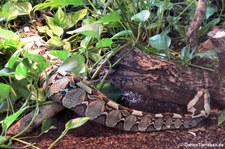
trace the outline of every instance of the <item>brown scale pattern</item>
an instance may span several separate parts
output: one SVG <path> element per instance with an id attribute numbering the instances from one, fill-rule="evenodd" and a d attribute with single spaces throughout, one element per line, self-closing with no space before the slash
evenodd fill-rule
<path id="1" fill-rule="evenodd" d="M 77 76 L 73 75 L 69 73 L 64 73 L 64 74 L 57 72 L 57 67 L 53 67 L 48 70 L 48 72 L 41 76 L 41 84 L 47 91 L 48 98 L 49 98 L 64 105 L 65 107 L 70 109 L 79 114 L 77 115 L 90 117 L 90 119 L 102 125 L 109 127 L 127 131 L 155 131 L 169 129 L 184 129 L 191 128 L 196 126 L 204 119 L 203 117 L 193 118 L 189 115 L 182 115 L 171 113 L 152 114 L 127 108 L 120 105 L 107 98 L 107 97 L 97 90 L 85 80 Z M 82 82 L 84 88 L 77 85 L 78 82 Z M 89 93 L 85 90 L 90 89 L 91 93 Z M 46 74 L 48 77 L 47 79 Z"/>

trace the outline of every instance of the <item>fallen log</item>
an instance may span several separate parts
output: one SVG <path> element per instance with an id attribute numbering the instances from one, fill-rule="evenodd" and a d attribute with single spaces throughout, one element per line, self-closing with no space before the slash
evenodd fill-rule
<path id="1" fill-rule="evenodd" d="M 39 111 L 35 117 L 32 123 L 31 122 L 35 114 L 35 111 L 32 111 L 20 119 L 12 125 L 11 125 L 7 131 L 7 134 L 10 135 L 17 135 L 19 134 L 24 135 L 31 132 L 32 131 L 40 125 L 45 120 L 52 117 L 64 109 L 65 108 L 61 105 L 56 103 L 54 103 L 49 105 L 45 105 L 41 107 L 40 107 Z"/>
<path id="2" fill-rule="evenodd" d="M 149 55 L 141 51 L 137 48 L 130 50 L 131 47 L 128 47 L 120 51 L 112 60 L 115 61 L 127 54 L 117 65 L 114 69 L 114 72 L 109 75 L 108 80 L 114 85 L 124 90 L 128 90 L 142 94 L 146 100 L 150 99 L 160 101 L 173 103 L 182 105 L 186 105 L 194 96 L 199 89 L 204 88 L 209 89 L 212 103 L 217 103 L 225 109 L 225 80 L 220 78 L 224 77 L 225 57 L 225 53 L 224 49 L 225 45 L 225 34 L 221 35 L 221 33 L 224 33 L 224 30 L 214 30 L 208 34 L 213 44 L 218 55 L 220 62 L 219 67 L 214 72 L 189 66 L 185 66 L 177 63 L 168 61 L 158 58 Z M 146 101 L 142 101 L 138 103 L 143 106 L 148 106 Z M 221 36 L 215 36 L 219 34 Z M 126 52 L 131 51 L 128 53 Z"/>

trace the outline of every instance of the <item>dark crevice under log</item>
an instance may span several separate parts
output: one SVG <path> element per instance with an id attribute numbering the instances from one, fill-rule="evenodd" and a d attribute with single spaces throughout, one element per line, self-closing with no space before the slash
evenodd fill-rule
<path id="1" fill-rule="evenodd" d="M 136 48 L 134 48 L 127 56 L 123 58 L 120 62 L 114 69 L 115 71 L 109 75 L 108 80 L 114 85 L 124 90 L 128 90 L 132 91 L 137 92 L 143 95 L 146 100 L 150 99 L 160 101 L 173 103 L 182 105 L 186 105 L 194 96 L 199 89 L 204 88 L 208 88 L 211 96 L 211 101 L 219 104 L 223 107 L 225 107 L 225 81 L 221 79 L 223 71 L 217 71 L 213 72 L 201 69 L 188 66 L 183 66 L 176 63 L 167 61 L 162 59 L 156 58 L 145 53 Z M 119 52 L 112 60 L 115 61 L 129 51 L 130 47 L 127 47 Z M 220 47 L 225 47 L 224 42 L 218 42 L 218 38 L 216 39 L 211 37 L 217 41 L 217 44 L 223 44 L 219 46 Z M 220 49 L 220 51 L 219 57 L 225 52 Z M 219 68 L 224 67 L 223 61 L 220 62 L 221 66 Z M 218 50 L 218 45 L 215 47 L 217 52 Z M 139 103 L 139 104 L 143 105 L 147 102 Z M 212 40 L 213 44 L 215 42 Z"/>

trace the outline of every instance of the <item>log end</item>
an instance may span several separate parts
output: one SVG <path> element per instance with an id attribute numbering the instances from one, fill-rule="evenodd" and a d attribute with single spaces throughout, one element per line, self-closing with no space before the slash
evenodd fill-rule
<path id="1" fill-rule="evenodd" d="M 216 28 L 217 29 L 214 29 L 207 34 L 210 38 L 218 39 L 223 38 L 225 38 L 225 30 L 224 29 L 220 29 Z"/>

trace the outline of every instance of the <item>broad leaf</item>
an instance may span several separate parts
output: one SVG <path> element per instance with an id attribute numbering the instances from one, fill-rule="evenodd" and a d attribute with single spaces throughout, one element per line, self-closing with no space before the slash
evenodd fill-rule
<path id="1" fill-rule="evenodd" d="M 70 129 L 76 128 L 81 126 L 89 120 L 89 118 L 87 117 L 82 117 L 84 118 L 79 118 L 73 119 L 67 122 L 65 128 L 65 129 L 59 137 L 50 145 L 49 149 L 52 149 L 55 144 L 62 138 L 63 138 Z"/>
<path id="2" fill-rule="evenodd" d="M 59 58 L 60 60 L 64 61 L 72 54 L 68 51 L 58 50 L 52 50 L 47 53 L 49 54 Z"/>
<path id="3" fill-rule="evenodd" d="M 17 50 L 10 58 L 8 62 L 6 63 L 5 67 L 13 69 L 11 68 L 13 68 L 15 63 L 17 60 L 19 56 L 22 52 L 24 50 L 20 49 L 22 50 Z"/>
<path id="4" fill-rule="evenodd" d="M 58 125 L 58 123 L 57 119 L 53 118 L 49 118 L 51 119 L 47 119 L 42 122 L 41 131 L 41 133 L 46 133 L 50 130 L 52 129 L 56 129 Z"/>
<path id="5" fill-rule="evenodd" d="M 66 123 L 65 130 L 67 130 L 68 132 L 68 130 L 76 128 L 81 126 L 87 122 L 90 118 L 86 117 L 81 117 L 83 118 L 76 118 L 71 120 Z"/>
<path id="6" fill-rule="evenodd" d="M 203 26 L 201 28 L 198 33 L 199 33 L 199 36 L 205 36 L 203 35 L 207 34 L 207 32 L 208 32 L 210 28 L 214 26 L 220 22 L 220 18 L 216 18 L 212 20 Z"/>
<path id="7" fill-rule="evenodd" d="M 9 30 L 3 29 L 0 27 L 0 31 L 1 35 L 0 33 L 0 38 L 11 40 L 19 40 L 19 36 L 15 33 Z"/>
<path id="8" fill-rule="evenodd" d="M 8 68 L 2 68 L 4 69 L 0 70 L 0 76 L 5 76 L 9 77 L 11 73 L 10 72 Z"/>
<path id="9" fill-rule="evenodd" d="M 121 31 L 116 34 L 112 37 L 112 39 L 116 39 L 116 38 L 125 36 L 129 36 L 133 34 L 131 30 L 124 30 L 122 31 Z"/>
<path id="10" fill-rule="evenodd" d="M 86 72 L 85 58 L 81 55 L 77 54 L 73 54 L 75 55 L 72 55 L 66 59 L 60 67 L 59 66 L 58 72 L 73 72 L 74 74 L 79 75 Z"/>
<path id="11" fill-rule="evenodd" d="M 50 28 L 46 25 L 44 26 L 37 26 L 38 31 L 41 33 L 46 33 L 49 29 Z M 50 37 L 51 37 L 51 36 L 50 35 Z"/>
<path id="12" fill-rule="evenodd" d="M 107 23 L 120 21 L 121 17 L 117 12 L 113 12 L 111 13 L 106 15 L 100 18 L 96 23 Z"/>
<path id="13" fill-rule="evenodd" d="M 54 16 L 53 21 L 54 24 L 64 29 L 66 29 L 68 26 L 67 15 L 63 12 L 61 8 L 59 8 Z"/>
<path id="14" fill-rule="evenodd" d="M 84 18 L 87 14 L 87 9 L 83 9 L 78 11 L 77 11 L 74 13 L 70 13 L 68 17 L 71 21 L 72 26 L 73 25 L 77 24 L 77 22 Z"/>
<path id="15" fill-rule="evenodd" d="M 50 46 L 56 47 L 60 47 L 64 44 L 63 43 L 60 37 L 56 36 L 54 36 L 50 38 L 47 42 L 47 44 L 51 45 Z"/>
<path id="16" fill-rule="evenodd" d="M 111 47 L 112 43 L 112 39 L 108 38 L 105 38 L 101 39 L 101 40 L 97 42 L 96 47 L 97 48 L 107 47 Z"/>
<path id="17" fill-rule="evenodd" d="M 42 72 L 50 63 L 47 61 L 46 60 L 43 56 L 39 55 L 32 54 L 28 52 L 25 51 L 24 53 L 24 57 L 29 59 L 30 60 L 31 60 L 37 63 L 37 67 L 39 68 L 39 72 Z"/>
<path id="18" fill-rule="evenodd" d="M 101 25 L 93 24 L 86 24 L 88 25 L 83 25 L 83 26 L 73 31 L 66 32 L 69 34 L 79 33 L 87 36 L 93 37 L 99 39 L 102 32 L 103 28 Z"/>
<path id="19" fill-rule="evenodd" d="M 15 72 L 15 77 L 17 80 L 21 80 L 27 77 L 27 71 L 28 71 L 26 66 L 25 66 L 23 62 L 20 62 L 19 65 L 17 65 Z"/>
<path id="20" fill-rule="evenodd" d="M 171 38 L 167 35 L 163 34 L 159 34 L 157 35 L 156 35 L 152 37 L 151 36 L 148 40 L 148 42 L 153 48 L 160 49 L 160 50 L 169 48 L 169 47 L 171 43 Z"/>
<path id="21" fill-rule="evenodd" d="M 203 57 L 215 60 L 219 59 L 218 58 L 216 53 L 215 50 L 207 50 L 209 51 L 205 51 L 196 53 L 195 54 L 194 56 L 198 56 L 202 58 Z"/>
<path id="22" fill-rule="evenodd" d="M 210 16 L 211 16 L 216 12 L 218 11 L 216 6 L 212 5 L 213 4 L 208 4 L 206 7 L 206 14 L 205 15 L 207 20 Z"/>
<path id="23" fill-rule="evenodd" d="M 131 17 L 131 20 L 143 23 L 144 22 L 149 18 L 150 14 L 149 10 L 142 10 L 142 11 L 136 14 Z"/>
<path id="24" fill-rule="evenodd" d="M 85 49 L 87 48 L 92 38 L 93 37 L 87 36 L 81 41 L 80 46 Z"/>
<path id="25" fill-rule="evenodd" d="M 47 7 L 54 8 L 61 7 L 65 7 L 69 5 L 72 5 L 77 6 L 82 5 L 84 4 L 82 0 L 49 0 L 44 3 L 41 3 L 35 6 L 34 12 L 35 11 L 42 9 L 49 8 Z"/>
<path id="26" fill-rule="evenodd" d="M 90 58 L 96 62 L 101 59 L 101 55 L 97 54 L 99 53 L 92 52 L 90 52 L 88 53 Z"/>
<path id="27" fill-rule="evenodd" d="M 1 134 L 0 139 L 0 145 L 5 145 L 6 146 L 0 146 L 1 147 L 5 148 L 9 148 L 11 147 L 4 144 L 6 144 L 7 143 L 11 137 L 12 136 L 2 136 Z"/>
<path id="28" fill-rule="evenodd" d="M 0 98 L 3 99 L 7 98 L 8 97 L 11 90 L 11 86 L 7 84 L 0 83 Z"/>
<path id="29" fill-rule="evenodd" d="M 0 13 L 0 17 L 4 17 L 7 21 L 13 20 L 13 19 L 17 18 L 17 17 L 19 14 L 19 12 L 16 5 L 14 3 L 8 2 L 4 4 L 2 8 L 2 11 Z"/>
<path id="30" fill-rule="evenodd" d="M 18 15 L 29 15 L 32 10 L 32 5 L 28 2 L 19 2 L 15 3 L 16 7 L 17 5 Z"/>
<path id="31" fill-rule="evenodd" d="M 46 17 L 46 20 L 48 25 L 53 33 L 59 37 L 63 34 L 64 31 L 62 27 L 59 26 L 54 23 L 54 19 L 50 17 Z"/>

